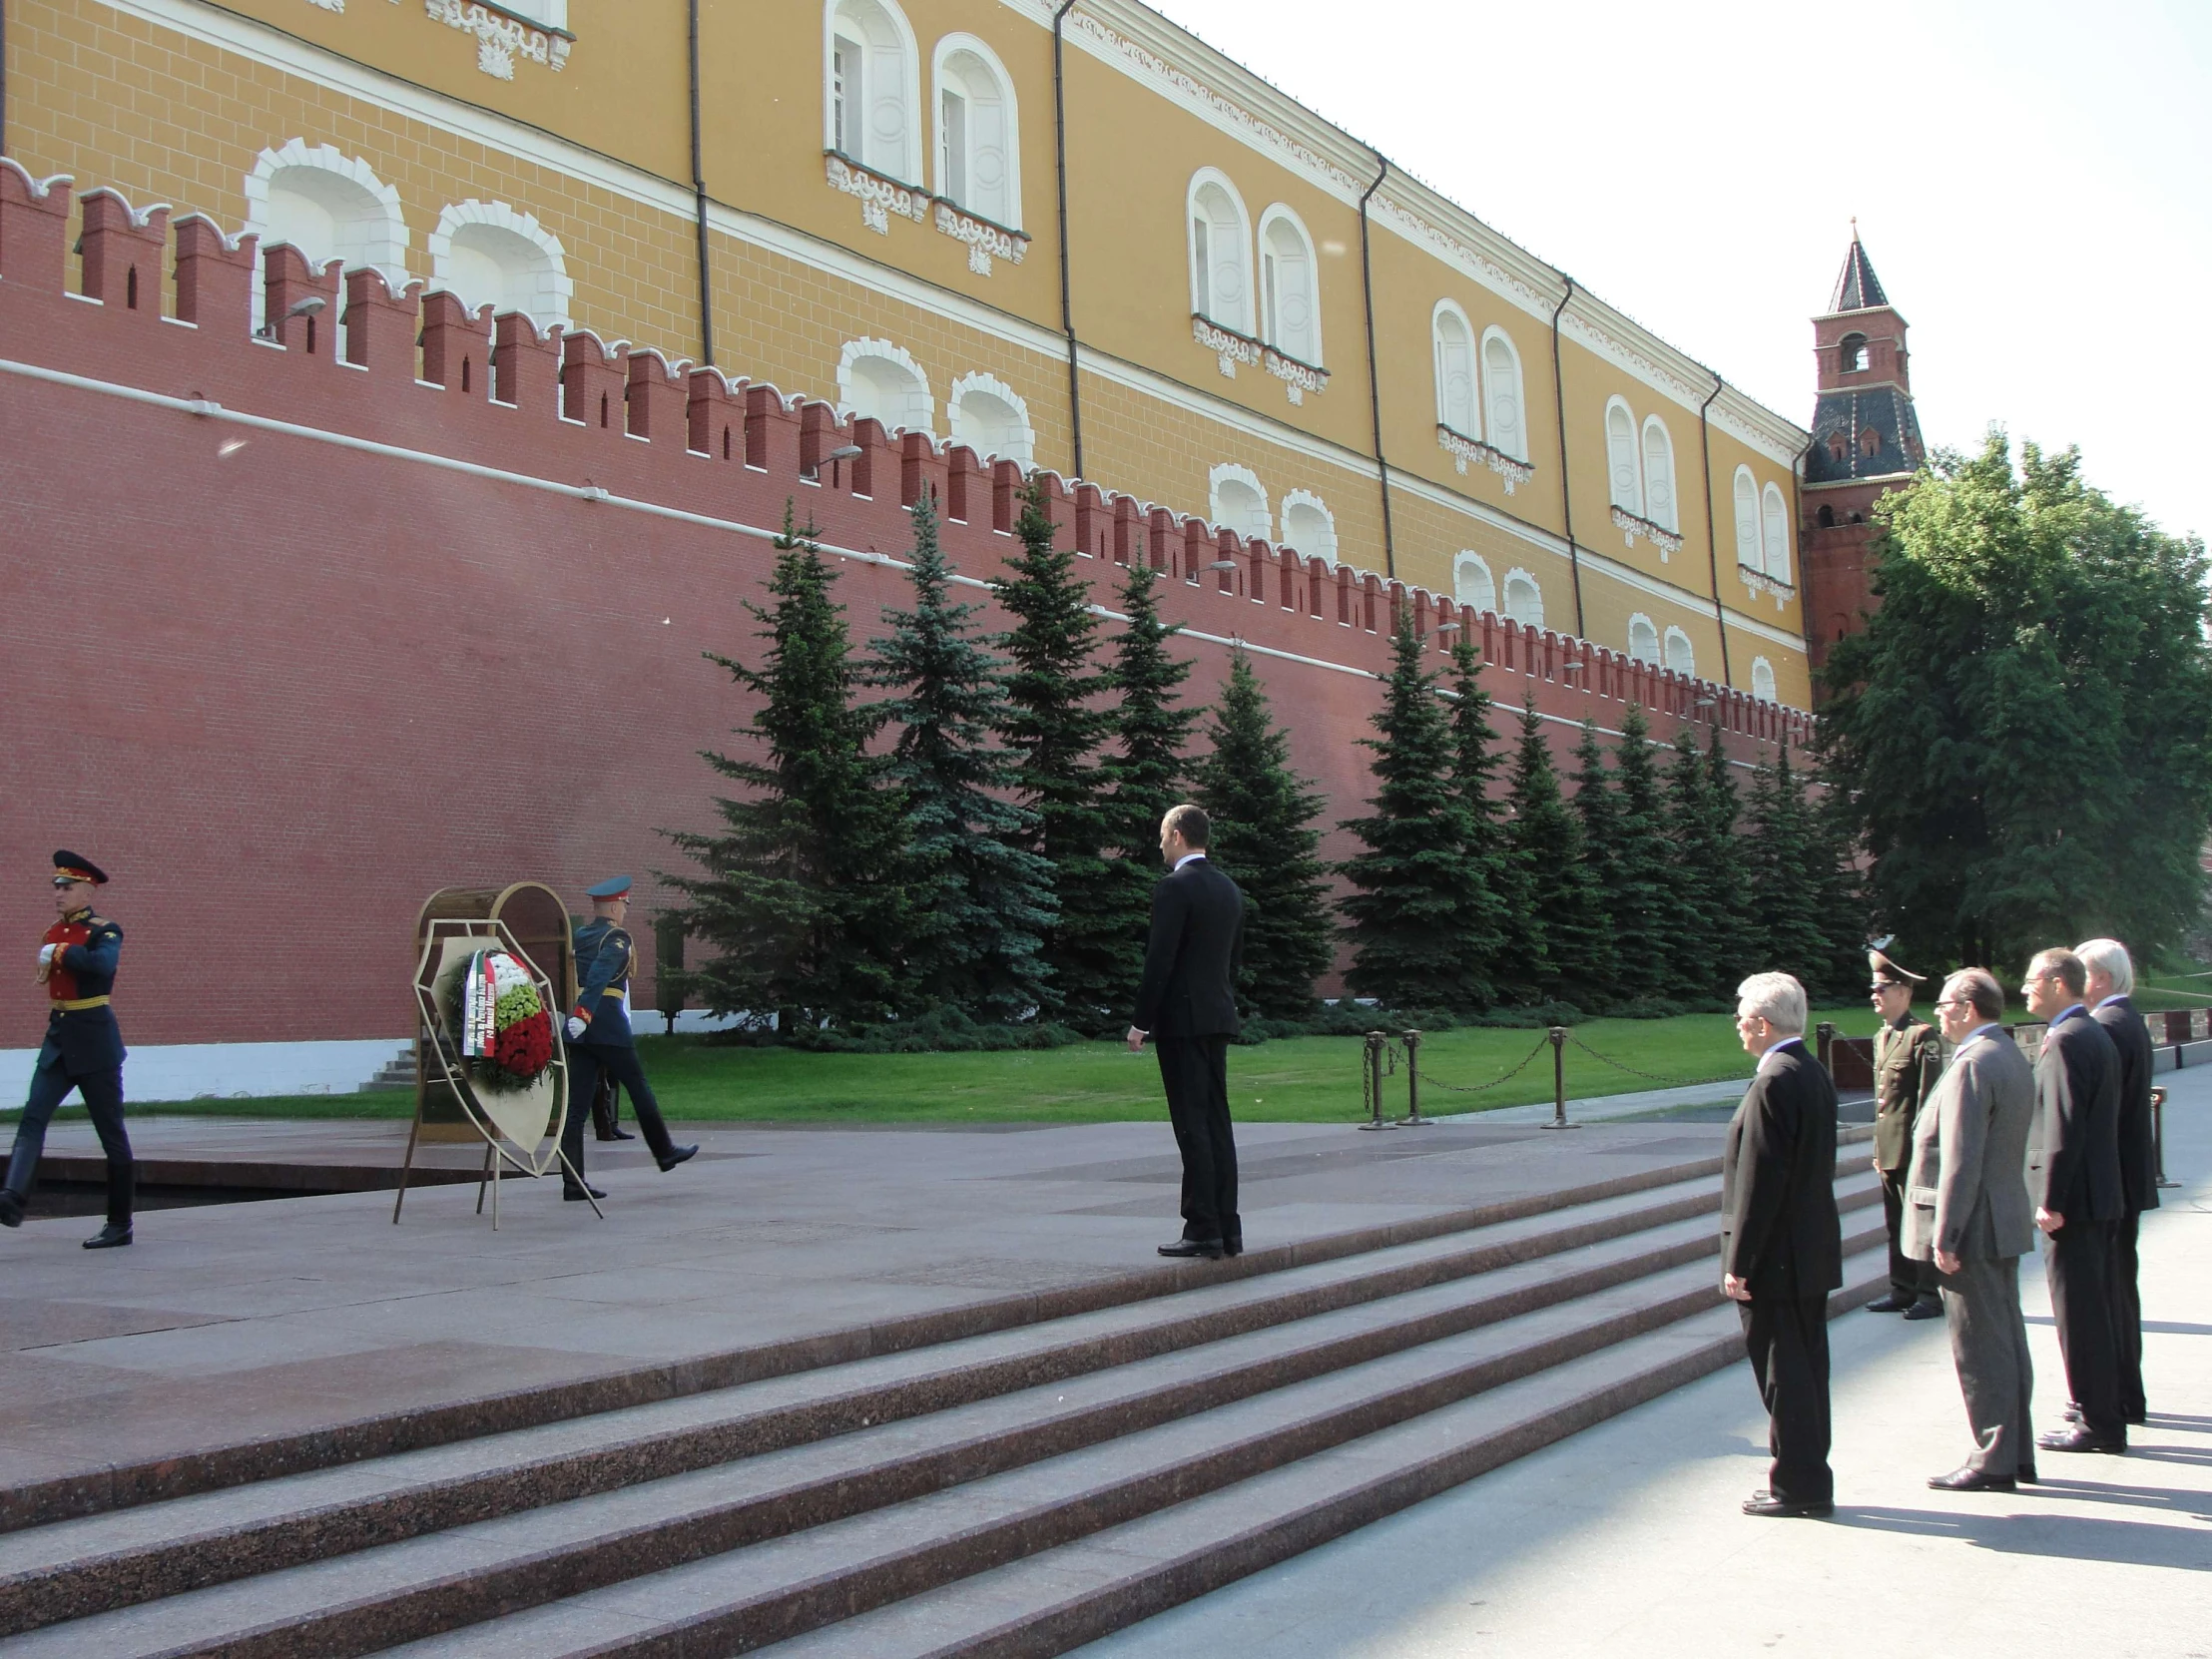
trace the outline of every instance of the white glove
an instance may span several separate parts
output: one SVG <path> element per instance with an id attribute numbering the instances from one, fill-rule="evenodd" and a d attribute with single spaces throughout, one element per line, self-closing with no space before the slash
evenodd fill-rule
<path id="1" fill-rule="evenodd" d="M 566 1022 L 566 1031 L 570 1040 L 580 1040 L 588 1029 L 588 1023 L 581 1015 L 571 1015 Z"/>
<path id="2" fill-rule="evenodd" d="M 47 943 L 41 948 L 39 959 L 41 967 L 50 967 L 53 959 L 60 946 L 53 943 Z"/>

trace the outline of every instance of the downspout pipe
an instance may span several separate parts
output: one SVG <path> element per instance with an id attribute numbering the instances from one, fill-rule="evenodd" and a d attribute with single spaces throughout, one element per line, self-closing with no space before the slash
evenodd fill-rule
<path id="1" fill-rule="evenodd" d="M 1704 488 L 1704 500 L 1707 510 L 1709 553 L 1716 620 L 1719 635 L 1725 688 L 1733 689 L 1727 628 L 1718 575 L 1718 537 L 1712 483 L 1708 410 L 1726 384 L 1723 378 L 1715 372 L 1713 388 L 1699 409 Z"/>
<path id="2" fill-rule="evenodd" d="M 1380 381 L 1371 263 L 1369 203 L 1388 176 L 1389 162 L 1379 151 L 1375 153 L 1380 171 L 1359 201 L 1364 305 L 1375 454 L 1379 468 L 1386 576 L 1394 580 L 1394 540 L 1392 524 L 1389 473 L 1384 451 L 1380 395 Z"/>
<path id="3" fill-rule="evenodd" d="M 1564 527 L 1568 545 L 1577 637 L 1586 639 L 1578 547 L 1573 534 L 1568 459 L 1567 430 L 1561 360 L 1560 323 L 1564 311 L 1577 289 L 1572 276 L 1560 272 L 1565 290 L 1551 318 L 1552 351 L 1554 367 L 1555 406 L 1557 414 Z"/>
<path id="4" fill-rule="evenodd" d="M 6 129 L 6 11 L 5 0 L 0 0 L 0 155 L 7 154 Z"/>
<path id="5" fill-rule="evenodd" d="M 700 319 L 703 362 L 713 366 L 715 359 L 707 195 L 703 171 L 701 96 L 700 0 L 689 0 L 688 12 L 689 30 L 690 116 L 691 163 L 695 205 Z"/>
<path id="6" fill-rule="evenodd" d="M 1082 479 L 1085 469 L 1081 418 L 1078 344 L 1072 308 L 1071 256 L 1069 233 L 1063 22 L 1077 0 L 1063 0 L 1053 15 L 1053 73 L 1055 116 L 1055 143 L 1060 288 L 1063 333 L 1066 341 L 1068 388 L 1072 441 L 1072 477 Z"/>

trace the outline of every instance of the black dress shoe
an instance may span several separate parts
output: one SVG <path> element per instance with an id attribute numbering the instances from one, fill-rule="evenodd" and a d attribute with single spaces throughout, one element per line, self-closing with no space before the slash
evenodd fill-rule
<path id="1" fill-rule="evenodd" d="M 564 1184 L 563 1193 L 564 1201 L 581 1202 L 591 1199 L 596 1200 L 607 1196 L 606 1191 L 584 1184 Z"/>
<path id="2" fill-rule="evenodd" d="M 2039 1478 L 2036 1467 L 2032 1462 L 2018 1467 L 2015 1474 L 2017 1484 L 2040 1484 Z"/>
<path id="3" fill-rule="evenodd" d="M 694 1157 L 699 1149 L 697 1144 L 679 1146 L 672 1146 L 668 1154 L 657 1159 L 660 1170 L 665 1173 Z"/>
<path id="4" fill-rule="evenodd" d="M 2143 1426 L 2147 1424 L 2147 1409 L 2145 1410 L 2131 1410 L 2123 1413 L 2124 1421 L 2130 1425 Z"/>
<path id="5" fill-rule="evenodd" d="M 1902 1313 L 1914 1305 L 1913 1299 L 1900 1297 L 1894 1293 L 1890 1293 L 1865 1305 L 1866 1311 L 1881 1314 L 1889 1314 Z"/>
<path id="6" fill-rule="evenodd" d="M 2062 1412 L 2063 1420 L 2070 1423 L 2078 1423 L 2082 1420 L 2080 1406 L 2076 1403 L 2069 1401 Z"/>
<path id="7" fill-rule="evenodd" d="M 1202 1258 L 1212 1260 L 1223 1259 L 1226 1253 L 1223 1243 L 1217 1240 L 1201 1240 L 1180 1239 L 1158 1247 L 1158 1255 L 1171 1258 Z"/>
<path id="8" fill-rule="evenodd" d="M 1778 1497 L 1770 1491 L 1761 1490 L 1742 1504 L 1745 1515 L 1784 1518 L 1829 1518 L 1835 1513 L 1833 1500 L 1807 1502 Z"/>
<path id="9" fill-rule="evenodd" d="M 2016 1488 L 2016 1479 L 2010 1476 L 1995 1476 L 1969 1467 L 1963 1466 L 1947 1474 L 1930 1477 L 1927 1483 L 1931 1489 L 1960 1492 L 1992 1491 L 2001 1492 L 2013 1492 Z"/>
<path id="10" fill-rule="evenodd" d="M 0 1188 L 0 1226 L 19 1229 L 24 1219 L 24 1200 L 10 1189 Z"/>
<path id="11" fill-rule="evenodd" d="M 83 1241 L 82 1248 L 89 1250 L 111 1249 L 130 1246 L 133 1242 L 133 1230 L 131 1224 L 110 1222 L 95 1237 Z"/>
<path id="12" fill-rule="evenodd" d="M 1944 1310 L 1940 1300 L 1924 1299 L 1916 1302 L 1904 1310 L 1903 1318 L 1908 1321 L 1922 1321 L 1942 1318 Z"/>
<path id="13" fill-rule="evenodd" d="M 636 1134 L 616 1128 L 609 1132 L 600 1134 L 596 1138 L 602 1142 L 631 1141 L 637 1138 Z"/>
<path id="14" fill-rule="evenodd" d="M 1241 1239 L 1224 1239 L 1223 1244 L 1224 1255 L 1229 1258 L 1241 1256 L 1244 1248 Z M 2129 1419 L 2139 1421 L 2140 1418 Z"/>
<path id="15" fill-rule="evenodd" d="M 2122 1454 L 2126 1449 L 2125 1437 L 2109 1437 L 2098 1435 L 2081 1424 L 2046 1432 L 2037 1437 L 2036 1444 L 2039 1449 L 2072 1452 Z"/>

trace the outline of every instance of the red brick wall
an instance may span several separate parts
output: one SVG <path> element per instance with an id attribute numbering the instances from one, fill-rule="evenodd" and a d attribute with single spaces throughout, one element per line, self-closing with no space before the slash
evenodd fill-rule
<path id="1" fill-rule="evenodd" d="M 755 530 L 778 526 L 789 498 L 833 547 L 897 556 L 909 547 L 903 502 L 934 486 L 946 505 L 946 548 L 963 574 L 994 575 L 1008 547 L 1018 470 L 862 421 L 845 430 L 826 407 L 581 335 L 540 341 L 522 317 L 500 318 L 494 402 L 482 330 L 448 295 L 391 297 L 373 274 L 311 273 L 291 250 L 273 255 L 269 315 L 320 292 L 321 315 L 283 320 L 276 343 L 247 337 L 251 247 L 227 248 L 207 222 L 139 224 L 117 197 L 87 196 L 82 260 L 66 259 L 67 187 L 39 190 L 0 160 L 0 480 L 7 789 L 0 796 L 0 913 L 25 943 L 25 971 L 0 990 L 7 1042 L 35 1041 L 42 1002 L 29 973 L 30 944 L 49 918 L 46 853 L 70 844 L 116 875 L 104 902 L 129 933 L 118 998 L 127 1038 L 145 1043 L 401 1036 L 411 1026 L 409 933 L 420 901 L 437 886 L 540 878 L 571 894 L 600 874 L 673 864 L 658 830 L 711 827 L 715 782 L 697 751 L 730 746 L 746 707 L 705 651 L 756 657 L 750 616 L 773 553 Z M 1162 608 L 1194 631 L 1192 699 L 1207 701 L 1226 672 L 1229 636 L 1244 637 L 1335 823 L 1365 794 L 1368 716 L 1384 660 L 1391 605 L 1411 602 L 1423 628 L 1453 608 L 1364 574 L 1310 571 L 1294 556 L 1055 478 L 1056 513 L 1111 593 L 1112 564 L 1142 545 L 1174 569 Z M 1613 727 L 1633 697 L 1669 737 L 1709 697 L 1739 756 L 1806 734 L 1806 718 L 1484 616 L 1471 621 L 1494 697 Z M 902 572 L 855 556 L 842 562 L 838 592 L 861 639 L 906 597 Z M 816 485 L 801 473 L 846 441 L 866 450 Z M 162 262 L 176 258 L 179 318 L 158 315 Z M 254 427 L 175 399 L 297 428 Z M 332 356 L 343 302 L 351 363 Z"/>

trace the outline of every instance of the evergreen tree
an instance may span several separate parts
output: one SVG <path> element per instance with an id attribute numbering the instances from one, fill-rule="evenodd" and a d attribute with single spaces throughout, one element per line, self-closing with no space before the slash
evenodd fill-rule
<path id="1" fill-rule="evenodd" d="M 891 632 L 874 643 L 870 681 L 894 694 L 873 711 L 895 734 L 884 773 L 904 804 L 900 879 L 911 918 L 903 945 L 908 1005 L 948 1004 L 985 1021 L 1016 1021 L 1048 1001 L 1042 937 L 1055 918 L 1051 865 L 1030 847 L 1037 833 L 1036 813 L 1007 797 L 1012 761 L 993 736 L 1004 717 L 1003 666 L 970 627 L 978 606 L 952 602 L 933 499 L 926 491 L 913 503 L 912 611 L 884 613 Z"/>
<path id="2" fill-rule="evenodd" d="M 1585 718 L 1576 751 L 1575 793 L 1571 803 L 1582 833 L 1582 871 L 1594 897 L 1605 942 L 1602 958 L 1591 957 L 1585 986 L 1590 1000 L 1582 1005 L 1601 1009 L 1625 995 L 1618 942 L 1611 913 L 1612 888 L 1609 873 L 1618 858 L 1619 812 L 1615 793 L 1607 772 L 1594 718 Z"/>
<path id="3" fill-rule="evenodd" d="M 1462 638 L 1451 648 L 1450 783 L 1464 826 L 1463 853 L 1475 886 L 1461 935 L 1466 975 L 1487 1001 L 1504 996 L 1517 1001 L 1532 1000 L 1533 983 L 1509 943 L 1529 909 L 1529 896 L 1516 863 L 1508 858 L 1493 784 L 1501 759 L 1496 750 L 1496 734 L 1488 722 L 1491 701 L 1479 682 L 1480 656 L 1476 646 Z"/>
<path id="4" fill-rule="evenodd" d="M 1666 777 L 1663 816 L 1666 839 L 1670 847 L 1675 920 L 1669 955 L 1669 975 L 1676 997 L 1700 997 L 1706 994 L 1716 973 L 1712 947 L 1714 920 L 1725 899 L 1719 887 L 1723 872 L 1715 867 L 1710 840 L 1712 818 L 1704 759 L 1693 730 L 1679 731 Z"/>
<path id="5" fill-rule="evenodd" d="M 1706 798 L 1709 820 L 1707 854 L 1710 867 L 1708 927 L 1712 938 L 1712 969 L 1708 979 L 1714 996 L 1733 1002 L 1735 988 L 1758 967 L 1757 935 L 1761 925 L 1756 910 L 1758 892 L 1745 878 L 1744 847 L 1739 834 L 1742 810 L 1732 766 L 1723 745 L 1721 728 L 1716 724 L 1710 728 L 1705 752 Z"/>
<path id="6" fill-rule="evenodd" d="M 1423 672 L 1409 605 L 1399 607 L 1383 706 L 1373 719 L 1379 737 L 1359 740 L 1375 754 L 1372 765 L 1378 788 L 1373 816 L 1344 824 L 1368 848 L 1339 866 L 1354 889 L 1340 903 L 1349 920 L 1354 956 L 1346 981 L 1354 991 L 1396 1008 L 1480 1009 L 1490 1001 L 1490 985 L 1469 972 L 1463 934 L 1483 902 L 1479 874 L 1467 857 L 1465 817 L 1452 782 L 1453 739 L 1433 688 L 1436 675 Z"/>
<path id="7" fill-rule="evenodd" d="M 1853 811 L 1844 792 L 1832 786 L 1808 806 L 1809 845 L 1814 903 L 1813 916 L 1824 946 L 1816 972 L 1821 993 L 1841 999 L 1855 996 L 1865 984 L 1867 942 L 1872 933 L 1864 879 L 1858 863 Z"/>
<path id="8" fill-rule="evenodd" d="M 1587 858 L 1581 821 L 1562 799 L 1549 747 L 1532 696 L 1524 703 L 1510 789 L 1511 817 L 1507 834 L 1511 859 L 1529 891 L 1527 931 L 1520 951 L 1544 997 L 1568 999 L 1584 1009 L 1603 1006 L 1612 977 L 1612 942 L 1603 918 L 1600 894 Z"/>
<path id="9" fill-rule="evenodd" d="M 759 704 L 743 732 L 765 752 L 759 761 L 705 754 L 714 770 L 751 793 L 748 798 L 717 801 L 726 826 L 723 833 L 669 832 L 672 841 L 696 859 L 706 874 L 671 879 L 689 901 L 679 912 L 685 931 L 715 946 L 715 958 L 686 977 L 717 1013 L 778 1013 L 780 1027 L 879 1018 L 894 1007 L 896 949 L 904 915 L 895 873 L 901 804 L 867 751 L 872 719 L 853 705 L 853 668 L 841 607 L 830 600 L 831 577 L 808 529 L 797 529 L 789 505 L 765 608 L 747 603 L 769 648 L 761 669 L 709 653 Z"/>
<path id="10" fill-rule="evenodd" d="M 1316 854 L 1321 834 L 1313 826 L 1324 802 L 1308 780 L 1290 770 L 1288 735 L 1273 722 L 1267 697 L 1245 651 L 1233 652 L 1229 679 L 1212 719 L 1210 753 L 1195 766 L 1195 799 L 1213 821 L 1209 858 L 1239 883 L 1247 902 L 1238 1000 L 1270 1018 L 1301 1019 L 1313 1012 L 1316 981 L 1334 959 L 1335 929 L 1329 910 L 1327 868 Z"/>
<path id="11" fill-rule="evenodd" d="M 1763 763 L 1755 777 L 1749 819 L 1753 869 L 1763 970 L 1788 972 L 1810 986 L 1820 983 L 1828 945 L 1816 915 L 1818 870 L 1803 788 L 1785 743 L 1772 766 Z"/>
<path id="12" fill-rule="evenodd" d="M 1092 664 L 1097 620 L 1089 608 L 1087 584 L 1076 576 L 1074 553 L 1058 548 L 1041 477 L 1028 490 L 1016 529 L 1021 546 L 992 590 L 1016 621 L 1005 642 L 1012 667 L 1007 679 L 1003 739 L 1016 758 L 1011 781 L 1015 798 L 1037 815 L 1035 849 L 1051 864 L 1058 915 L 1045 934 L 1044 958 L 1053 976 L 1054 1007 L 1078 1028 L 1095 1032 L 1112 1028 L 1116 987 L 1126 981 L 1131 940 L 1116 889 L 1121 877 L 1104 854 L 1112 833 L 1107 805 L 1114 781 L 1112 766 L 1101 759 L 1113 718 L 1101 699 L 1108 680 Z"/>
<path id="13" fill-rule="evenodd" d="M 1614 757 L 1615 826 L 1611 859 L 1606 867 L 1607 907 L 1617 945 L 1617 979 L 1624 994 L 1631 997 L 1680 996 L 1680 988 L 1671 976 L 1678 951 L 1678 907 L 1658 778 L 1643 710 L 1633 703 L 1626 711 Z"/>

